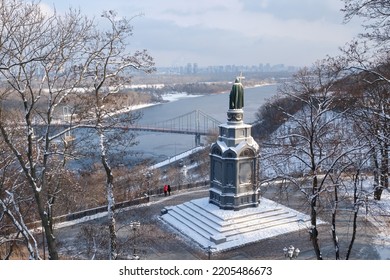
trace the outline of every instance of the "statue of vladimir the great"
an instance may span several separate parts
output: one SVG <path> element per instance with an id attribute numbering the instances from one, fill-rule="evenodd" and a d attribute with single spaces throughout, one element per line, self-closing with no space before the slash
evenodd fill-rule
<path id="1" fill-rule="evenodd" d="M 237 77 L 234 83 L 230 92 L 229 101 L 229 109 L 242 109 L 244 105 L 244 90 L 240 77 Z"/>

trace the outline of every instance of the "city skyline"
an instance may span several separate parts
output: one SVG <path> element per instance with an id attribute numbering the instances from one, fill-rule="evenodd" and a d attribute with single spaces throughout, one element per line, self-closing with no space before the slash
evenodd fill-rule
<path id="1" fill-rule="evenodd" d="M 234 65 L 229 64 L 225 65 L 200 65 L 194 61 L 194 63 L 188 62 L 187 64 L 178 66 L 164 67 L 158 67 L 157 70 L 158 73 L 184 74 L 214 73 L 237 73 L 242 72 L 249 73 L 258 72 L 256 73 L 267 72 L 295 72 L 300 68 L 292 65 L 261 63 L 249 65 Z"/>

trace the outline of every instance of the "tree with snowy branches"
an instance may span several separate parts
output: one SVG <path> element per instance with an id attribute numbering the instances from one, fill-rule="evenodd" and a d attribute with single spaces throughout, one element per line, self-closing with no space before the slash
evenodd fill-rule
<path id="1" fill-rule="evenodd" d="M 338 85 L 341 73 L 326 61 L 319 61 L 311 68 L 304 68 L 294 75 L 293 79 L 283 84 L 279 89 L 280 98 L 288 98 L 291 106 L 302 108 L 292 114 L 289 108 L 279 107 L 279 110 L 284 117 L 285 123 L 276 130 L 267 141 L 270 145 L 262 147 L 262 164 L 268 171 L 268 181 L 284 179 L 295 186 L 303 193 L 309 207 L 310 221 L 311 225 L 309 229 L 310 238 L 317 259 L 323 259 L 322 253 L 319 241 L 319 231 L 318 227 L 319 215 L 324 213 L 323 209 L 329 208 L 332 214 L 331 221 L 331 230 L 335 248 L 336 259 L 340 258 L 339 239 L 337 235 L 336 218 L 340 203 L 348 200 L 348 194 L 343 192 L 344 176 L 350 169 L 363 146 L 358 135 L 353 138 L 349 137 L 350 132 L 346 120 L 346 113 L 349 107 L 344 107 L 340 99 Z M 353 244 L 353 238 L 349 244 Z"/>
<path id="2" fill-rule="evenodd" d="M 20 0 L 0 0 L 0 77 L 3 82 L 0 91 L 0 130 L 1 140 L 8 157 L 6 162 L 0 162 L 1 174 L 3 178 L 0 190 L 1 207 L 0 222 L 6 217 L 15 227 L 15 234 L 23 237 L 31 258 L 37 259 L 41 258 L 37 250 L 31 245 L 35 243 L 31 235 L 27 234 L 26 221 L 40 220 L 49 253 L 49 259 L 59 259 L 53 223 L 53 208 L 61 193 L 63 178 L 67 173 L 67 160 L 73 157 L 74 147 L 70 133 L 81 127 L 92 127 L 97 133 L 100 140 L 100 158 L 107 176 L 106 185 L 111 240 L 110 258 L 115 258 L 115 236 L 114 201 L 112 192 L 113 176 L 108 157 L 108 148 L 112 143 L 106 139 L 110 119 L 115 118 L 106 110 L 109 104 L 111 109 L 115 109 L 115 98 L 111 97 L 124 83 L 129 82 L 127 68 L 148 72 L 153 70 L 153 60 L 146 51 L 131 52 L 128 48 L 128 41 L 132 34 L 132 28 L 128 19 L 121 19 L 112 11 L 103 14 L 103 18 L 109 23 L 108 30 L 102 31 L 95 21 L 87 18 L 78 11 L 71 9 L 63 14 L 43 12 L 39 3 L 35 2 L 28 3 Z M 115 120 L 125 122 L 127 118 Z M 18 170 L 13 175 L 10 170 Z M 23 205 L 23 210 L 15 205 Z"/>

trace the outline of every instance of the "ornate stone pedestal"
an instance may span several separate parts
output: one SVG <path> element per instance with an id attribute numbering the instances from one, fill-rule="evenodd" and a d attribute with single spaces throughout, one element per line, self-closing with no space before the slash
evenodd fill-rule
<path id="1" fill-rule="evenodd" d="M 218 141 L 212 145 L 210 156 L 210 181 L 209 202 L 218 206 L 222 209 L 231 210 L 238 210 L 250 207 L 257 207 L 259 202 L 258 181 L 258 153 L 259 147 L 251 135 L 251 125 L 244 124 L 243 119 L 243 109 L 229 109 L 227 113 L 228 117 L 228 122 L 219 126 L 219 134 Z"/>

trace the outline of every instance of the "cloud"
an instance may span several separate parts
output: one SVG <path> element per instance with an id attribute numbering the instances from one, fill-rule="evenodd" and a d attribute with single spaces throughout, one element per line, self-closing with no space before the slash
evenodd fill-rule
<path id="1" fill-rule="evenodd" d="M 239 53 L 244 61 L 264 61 L 268 56 L 268 60 L 302 65 L 323 57 L 328 54 L 334 54 L 340 45 L 352 38 L 354 30 L 350 27 L 341 24 L 342 14 L 338 11 L 341 7 L 339 0 L 320 1 L 304 0 L 281 0 L 275 1 L 231 0 L 229 1 L 200 1 L 198 5 L 187 5 L 183 3 L 172 9 L 165 9 L 161 11 L 155 11 L 153 18 L 168 21 L 179 28 L 186 30 L 187 35 L 179 38 L 198 37 L 203 41 L 209 42 L 210 51 L 218 48 L 220 56 L 228 54 L 227 60 L 231 58 L 234 53 Z M 199 35 L 196 31 L 204 33 Z M 193 47 L 198 46 L 192 42 Z M 261 40 L 262 44 L 256 44 Z M 200 47 L 198 51 L 204 51 Z"/>
<path id="2" fill-rule="evenodd" d="M 143 12 L 143 17 L 134 19 L 134 37 L 132 41 L 132 46 L 140 48 L 147 48 L 155 58 L 158 65 L 168 65 L 176 63 L 175 61 L 196 62 L 203 65 L 224 64 L 245 64 L 265 62 L 276 63 L 307 64 L 335 52 L 338 48 L 357 34 L 356 26 L 342 25 L 341 1 L 337 0 L 316 1 L 310 0 L 203 0 L 191 1 L 169 0 L 146 0 L 140 1 L 128 0 L 92 1 L 56 0 L 56 6 L 71 6 L 80 7 L 81 11 L 94 15 L 108 9 L 117 10 L 120 15 L 129 17 Z"/>
<path id="3" fill-rule="evenodd" d="M 186 27 L 188 28 L 196 26 L 205 29 L 216 29 L 234 32 L 238 32 L 244 36 L 252 37 L 269 36 L 281 37 L 305 40 L 317 40 L 318 42 L 339 40 L 346 37 L 346 31 L 341 24 L 341 17 L 339 17 L 339 21 L 335 21 L 335 8 L 326 1 L 319 2 L 310 0 L 288 1 L 289 0 L 268 1 L 238 0 L 216 1 L 193 1 L 189 2 L 169 0 L 164 2 L 164 7 L 156 5 L 148 7 L 150 10 L 145 14 L 156 20 L 169 21 L 180 27 Z M 154 2 L 150 0 L 146 3 Z"/>
<path id="4" fill-rule="evenodd" d="M 255 12 L 267 13 L 272 14 L 276 17 L 282 19 L 303 19 L 311 21 L 321 18 L 325 18 L 332 21 L 341 20 L 342 16 L 339 12 L 342 7 L 342 4 L 340 0 L 328 0 L 324 1 L 306 0 L 279 0 L 275 1 L 265 0 L 261 1 L 245 0 L 240 0 L 243 4 L 245 10 Z"/>

